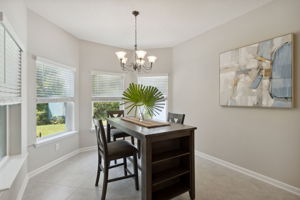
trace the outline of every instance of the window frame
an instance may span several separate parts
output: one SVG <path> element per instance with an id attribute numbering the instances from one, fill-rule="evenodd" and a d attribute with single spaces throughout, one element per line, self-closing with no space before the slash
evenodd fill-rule
<path id="1" fill-rule="evenodd" d="M 167 117 L 169 109 L 169 98 L 168 100 L 169 95 L 169 91 L 170 85 L 169 78 L 170 78 L 168 73 L 150 73 L 148 74 L 139 74 L 138 73 L 137 78 L 136 80 L 138 84 L 142 84 L 140 83 L 139 82 L 139 78 L 142 77 L 159 77 L 166 76 L 168 78 L 168 82 L 167 86 L 168 86 L 167 90 L 167 94 L 165 96 L 164 94 L 164 99 L 166 103 L 165 106 L 166 113 L 165 114 L 166 117 L 165 122 L 167 119 Z"/>
<path id="2" fill-rule="evenodd" d="M 10 161 L 10 158 L 13 157 L 10 153 L 10 144 L 11 146 L 10 135 L 11 131 L 10 130 L 11 126 L 10 115 L 11 106 L 16 105 L 23 105 L 24 97 L 23 99 L 24 83 L 23 79 L 24 75 L 24 57 L 25 53 L 24 52 L 26 49 L 24 45 L 16 33 L 13 27 L 9 22 L 3 12 L 0 11 L 0 24 L 3 28 L 4 30 L 3 41 L 4 39 L 3 53 L 4 59 L 5 59 L 7 48 L 6 50 L 5 40 L 7 36 L 5 35 L 8 35 L 17 46 L 18 47 L 20 52 L 19 59 L 19 66 L 20 68 L 18 74 L 20 77 L 20 96 L 18 97 L 11 97 L 10 101 L 6 100 L 2 101 L 0 101 L 0 105 L 6 107 L 6 131 L 5 129 L 6 137 L 6 155 L 0 159 L 0 168 Z M 23 125 L 24 116 L 22 114 L 21 118 L 20 127 L 24 126 Z M 18 155 L 23 154 L 22 146 L 20 146 L 21 149 Z M 5 62 L 4 63 L 4 73 L 6 73 L 6 69 Z M 20 139 L 22 144 L 22 137 Z M 0 190 L 2 189 L 1 187 Z M 22 135 L 22 131 L 21 134 Z"/>
<path id="3" fill-rule="evenodd" d="M 123 76 L 122 77 L 123 87 L 123 91 L 125 91 L 125 85 L 126 81 L 125 80 L 126 78 L 125 73 L 113 72 L 107 72 L 96 70 L 92 70 L 90 74 L 91 84 L 91 120 L 91 131 L 94 131 L 95 129 L 93 122 L 94 112 L 94 102 L 118 102 L 123 103 L 122 97 L 93 97 L 93 84 L 92 75 L 97 74 L 117 75 Z M 120 109 L 124 109 L 124 105 L 120 105 Z M 105 127 L 106 129 L 106 126 Z"/>
<path id="4" fill-rule="evenodd" d="M 75 86 L 76 88 L 76 68 L 56 62 L 46 58 L 34 56 L 35 62 L 35 74 L 36 72 L 38 67 L 38 63 L 41 63 L 51 65 L 60 68 L 62 68 L 73 71 L 73 97 L 65 97 L 67 98 L 61 97 L 37 97 L 37 92 L 36 95 L 36 105 L 39 104 L 48 103 L 46 104 L 53 103 L 64 103 L 66 111 L 65 116 L 65 122 L 66 130 L 61 132 L 54 133 L 43 137 L 38 137 L 36 133 L 37 127 L 37 123 L 35 124 L 35 132 L 36 144 L 38 145 L 45 142 L 49 141 L 75 133 L 78 133 L 75 129 L 75 106 L 76 102 L 75 101 L 76 91 Z M 35 117 L 36 117 L 36 108 L 35 110 Z M 36 85 L 36 90 L 34 91 L 37 91 L 37 87 Z M 68 127 L 72 127 L 69 130 Z M 36 82 L 37 80 L 37 74 L 36 77 Z M 67 124 L 68 122 L 72 124 Z M 35 121 L 36 122 L 37 122 L 37 118 Z"/>
<path id="5" fill-rule="evenodd" d="M 10 142 L 9 137 L 10 133 L 9 135 L 10 130 L 9 128 L 10 124 L 9 117 L 10 119 L 9 110 L 9 105 L 2 105 L 5 106 L 6 114 L 6 125 L 5 129 L 7 130 L 5 130 L 6 136 L 6 155 L 0 159 L 0 169 L 2 165 L 7 162 L 7 161 L 9 157 L 9 152 L 10 154 L 9 149 L 10 149 L 9 147 L 10 143 L 9 145 Z"/>

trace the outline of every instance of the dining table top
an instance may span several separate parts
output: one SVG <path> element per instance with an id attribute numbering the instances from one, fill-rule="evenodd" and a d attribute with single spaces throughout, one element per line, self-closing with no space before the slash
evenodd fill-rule
<path id="1" fill-rule="evenodd" d="M 170 125 L 151 128 L 144 127 L 140 125 L 135 124 L 131 122 L 126 121 L 121 118 L 108 118 L 107 120 L 110 125 L 117 128 L 121 129 L 127 132 L 129 132 L 133 134 L 137 137 L 142 137 L 159 136 L 174 132 L 186 130 L 186 131 L 198 129 L 196 127 L 182 124 L 174 123 L 169 122 L 171 123 L 168 124 Z"/>

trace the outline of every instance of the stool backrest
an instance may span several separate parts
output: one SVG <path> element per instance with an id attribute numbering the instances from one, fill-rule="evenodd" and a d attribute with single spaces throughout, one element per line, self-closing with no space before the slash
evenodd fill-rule
<path id="1" fill-rule="evenodd" d="M 119 110 L 115 111 L 107 111 L 107 118 L 111 118 L 124 117 L 124 110 Z M 111 129 L 115 129 L 115 127 L 111 126 Z"/>
<path id="2" fill-rule="evenodd" d="M 167 121 L 169 122 L 181 124 L 184 124 L 185 114 L 170 113 L 169 111 L 168 116 L 168 117 Z"/>
<path id="3" fill-rule="evenodd" d="M 106 135 L 102 120 L 99 120 L 95 118 L 93 118 L 94 123 L 96 132 L 97 142 L 98 156 L 102 156 L 105 160 L 107 157 L 107 152 L 108 154 L 107 146 L 107 142 Z"/>
<path id="4" fill-rule="evenodd" d="M 116 111 L 107 111 L 107 117 L 110 118 L 120 117 L 124 117 L 124 110 L 118 110 Z"/>

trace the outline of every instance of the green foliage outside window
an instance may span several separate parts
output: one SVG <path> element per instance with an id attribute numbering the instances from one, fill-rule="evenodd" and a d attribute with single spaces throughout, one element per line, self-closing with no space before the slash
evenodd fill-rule
<path id="1" fill-rule="evenodd" d="M 104 121 L 104 125 L 106 125 L 107 111 L 112 111 L 121 109 L 120 108 L 120 102 L 94 102 L 93 105 L 93 113 L 95 118 L 100 119 Z"/>
<path id="2" fill-rule="evenodd" d="M 36 113 L 36 119 L 37 124 L 36 131 L 37 137 L 42 137 L 53 134 L 65 131 L 65 116 L 52 116 L 52 114 L 49 108 L 49 104 L 47 103 L 43 103 L 41 104 L 37 104 Z"/>

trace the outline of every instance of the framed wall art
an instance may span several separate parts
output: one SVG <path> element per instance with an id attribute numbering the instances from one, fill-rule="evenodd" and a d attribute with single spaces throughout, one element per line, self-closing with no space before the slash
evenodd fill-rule
<path id="1" fill-rule="evenodd" d="M 225 106 L 261 107 L 289 108 L 293 107 L 293 34 L 288 34 L 283 36 L 260 42 L 247 46 L 225 52 L 220 54 L 220 105 Z"/>

